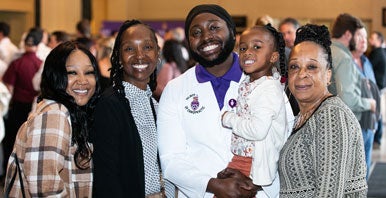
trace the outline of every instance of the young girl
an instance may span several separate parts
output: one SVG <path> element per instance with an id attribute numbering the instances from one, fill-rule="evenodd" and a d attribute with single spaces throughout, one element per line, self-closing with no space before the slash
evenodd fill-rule
<path id="1" fill-rule="evenodd" d="M 222 123 L 224 127 L 232 128 L 233 132 L 231 145 L 231 149 L 234 156 L 227 167 L 237 169 L 252 179 L 254 184 L 263 187 L 263 191 L 257 193 L 256 197 L 277 197 L 279 192 L 279 186 L 277 174 L 277 164 L 280 150 L 289 134 L 289 129 L 288 120 L 294 120 L 288 116 L 292 115 L 288 101 L 285 95 L 282 83 L 286 78 L 284 47 L 285 47 L 283 37 L 269 24 L 265 26 L 255 26 L 243 32 L 240 38 L 239 52 L 240 58 L 240 64 L 242 68 L 247 75 L 239 88 L 239 95 L 237 101 L 230 101 L 237 111 L 226 111 L 222 117 Z M 219 173 L 219 177 L 227 177 L 227 169 Z M 277 70 L 275 64 L 280 59 L 280 66 L 281 76 Z"/>

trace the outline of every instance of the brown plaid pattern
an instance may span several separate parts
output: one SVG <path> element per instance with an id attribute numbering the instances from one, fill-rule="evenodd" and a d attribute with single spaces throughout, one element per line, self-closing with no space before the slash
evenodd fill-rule
<path id="1" fill-rule="evenodd" d="M 7 187 L 16 169 L 15 158 L 16 154 L 19 159 L 25 191 L 27 197 L 91 197 L 92 193 L 92 168 L 82 170 L 76 167 L 74 160 L 74 154 L 76 149 L 76 145 L 71 145 L 72 128 L 69 113 L 65 106 L 50 100 L 44 100 L 39 103 L 35 112 L 30 115 L 28 119 L 19 130 L 16 139 L 13 151 L 9 160 L 8 164 L 6 180 Z M 10 197 L 22 197 L 20 186 L 19 178 L 17 175 L 14 184 L 10 193 Z"/>

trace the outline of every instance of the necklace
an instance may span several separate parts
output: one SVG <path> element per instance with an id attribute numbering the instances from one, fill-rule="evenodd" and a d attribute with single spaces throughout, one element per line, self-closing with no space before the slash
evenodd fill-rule
<path id="1" fill-rule="evenodd" d="M 320 105 L 325 99 L 331 96 L 331 94 L 326 94 L 326 95 L 320 98 L 307 112 L 303 113 L 300 110 L 298 117 L 294 126 L 294 128 L 295 130 L 301 127 L 308 119 Z"/>
<path id="2" fill-rule="evenodd" d="M 308 111 L 304 113 L 300 113 L 300 111 L 297 119 L 297 120 L 295 124 L 294 129 L 297 129 L 301 127 L 312 114 L 316 108 L 316 104 L 315 107 L 314 107 Z"/>

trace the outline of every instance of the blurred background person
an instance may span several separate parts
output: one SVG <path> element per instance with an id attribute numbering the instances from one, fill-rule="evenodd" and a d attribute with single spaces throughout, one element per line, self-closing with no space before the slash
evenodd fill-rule
<path id="1" fill-rule="evenodd" d="M 0 80 L 8 67 L 8 66 L 13 59 L 15 55 L 18 51 L 18 48 L 12 42 L 9 37 L 9 36 L 11 29 L 8 23 L 4 22 L 0 22 Z"/>
<path id="2" fill-rule="evenodd" d="M 22 123 L 26 121 L 29 113 L 31 110 L 34 99 L 38 94 L 38 92 L 34 90 L 32 83 L 32 78 L 42 65 L 42 60 L 38 58 L 36 53 L 40 42 L 41 42 L 43 32 L 31 30 L 27 35 L 25 39 L 25 45 L 24 43 L 25 51 L 21 57 L 13 61 L 8 68 L 3 77 L 4 84 L 5 84 L 12 95 L 11 101 L 7 118 L 5 121 L 6 129 L 5 137 L 3 142 L 4 156 L 4 160 L 3 167 L 6 168 L 8 159 L 11 153 L 17 132 Z"/>
<path id="3" fill-rule="evenodd" d="M 91 30 L 90 21 L 87 19 L 83 19 L 79 21 L 78 22 L 76 25 L 76 39 L 81 38 L 90 38 L 91 40 Z"/>
<path id="4" fill-rule="evenodd" d="M 52 49 L 53 49 L 57 46 L 62 43 L 70 40 L 70 37 L 66 32 L 62 31 L 53 31 L 49 37 L 49 39 L 48 46 Z M 44 66 L 44 64 L 42 64 L 42 65 L 38 71 L 34 76 L 32 80 L 33 87 L 36 91 L 40 91 L 40 88 L 41 76 Z"/>
<path id="5" fill-rule="evenodd" d="M 274 27 L 275 27 L 273 18 L 268 15 L 264 15 L 258 18 L 257 19 L 255 23 L 255 25 L 259 26 L 263 26 L 269 24 L 270 24 Z"/>
<path id="6" fill-rule="evenodd" d="M 76 25 L 76 33 L 75 38 L 74 40 L 83 45 L 88 49 L 89 49 L 91 53 L 92 53 L 95 57 L 97 52 L 96 47 L 96 43 L 94 39 L 92 38 L 91 31 L 90 21 L 87 19 L 81 19 Z"/>
<path id="7" fill-rule="evenodd" d="M 298 21 L 293 18 L 289 17 L 282 20 L 279 25 L 279 30 L 282 34 L 285 41 L 286 46 L 285 49 L 285 55 L 286 63 L 288 63 L 291 50 L 294 45 L 294 42 L 296 38 L 296 32 L 300 25 Z M 286 89 L 286 93 L 289 99 L 294 116 L 298 115 L 299 111 L 299 107 L 295 98 L 291 94 L 289 89 Z"/>
<path id="8" fill-rule="evenodd" d="M 376 31 L 370 34 L 369 43 L 372 49 L 371 50 L 368 57 L 373 67 L 375 75 L 376 82 L 379 89 L 381 90 L 386 87 L 386 53 L 382 45 L 384 41 L 384 38 L 382 33 Z"/>
<path id="9" fill-rule="evenodd" d="M 2 78 L 12 60 L 14 60 L 19 50 L 15 44 L 13 44 L 9 37 L 11 31 L 11 27 L 8 23 L 1 21 L 0 24 L 0 142 L 2 142 L 5 134 L 4 117 L 7 114 L 10 100 L 11 100 L 11 94 L 8 89 L 3 82 Z M 5 175 L 5 166 L 3 166 L 4 162 L 4 158 L 3 147 L 4 146 L 0 145 L 0 183 L 2 183 Z"/>
<path id="10" fill-rule="evenodd" d="M 187 62 L 189 58 L 188 54 L 183 51 L 184 49 L 186 52 L 186 48 L 177 40 L 172 39 L 170 40 L 166 40 L 162 50 L 162 54 L 166 62 L 165 62 L 161 68 L 161 70 L 158 74 L 157 79 L 157 85 L 156 89 L 153 93 L 154 96 L 158 101 L 160 97 L 164 88 L 169 81 L 177 77 L 186 71 L 188 68 Z"/>
<path id="11" fill-rule="evenodd" d="M 376 84 L 376 78 L 374 72 L 372 63 L 369 60 L 364 54 L 367 50 L 368 45 L 367 42 L 367 31 L 365 27 L 364 27 L 357 30 L 354 36 L 355 38 L 356 43 L 355 48 L 351 49 L 350 50 L 353 57 L 354 62 L 359 70 L 362 76 L 362 77 L 366 78 L 370 80 L 375 84 Z"/>
<path id="12" fill-rule="evenodd" d="M 1 80 L 0 83 L 0 143 L 3 141 L 5 134 L 4 115 L 5 117 L 8 111 L 10 101 L 12 96 L 8 89 Z M 3 167 L 4 159 L 3 147 L 1 143 L 0 145 L 0 186 L 4 184 L 5 168 Z"/>
<path id="13" fill-rule="evenodd" d="M 384 42 L 384 38 L 383 34 L 377 31 L 373 31 L 375 32 L 372 32 L 369 39 L 369 43 L 372 49 L 368 57 L 372 65 L 374 70 L 376 83 L 378 87 L 381 92 L 381 98 L 384 98 L 386 95 L 385 96 L 386 91 L 384 89 L 386 86 L 386 52 L 383 47 L 382 45 Z M 378 127 L 375 133 L 374 140 L 374 148 L 377 149 L 380 147 L 383 131 L 383 119 L 382 115 L 386 115 L 382 113 L 380 121 L 378 123 Z M 381 109 L 385 109 L 385 105 L 382 101 L 382 103 L 380 103 Z"/>
<path id="14" fill-rule="evenodd" d="M 69 34 L 63 31 L 54 31 L 49 35 L 49 39 L 48 46 L 49 47 L 52 49 L 53 49 L 57 46 L 63 42 L 69 41 L 70 39 L 70 38 Z"/>
<path id="15" fill-rule="evenodd" d="M 333 24 L 331 32 L 332 40 L 331 50 L 333 63 L 332 78 L 332 82 L 328 88 L 331 93 L 340 97 L 345 104 L 349 107 L 359 121 L 361 121 L 362 113 L 367 111 L 376 112 L 376 108 L 377 104 L 375 99 L 362 96 L 362 77 L 354 62 L 350 51 L 356 48 L 356 32 L 364 27 L 363 23 L 357 18 L 347 13 L 343 13 L 338 15 Z M 371 164 L 371 155 L 372 145 L 365 144 L 365 151 L 367 166 L 367 176 L 368 176 Z M 365 142 L 374 135 L 368 131 L 363 131 L 363 135 Z"/>
<path id="16" fill-rule="evenodd" d="M 21 40 L 19 44 L 19 53 L 15 56 L 18 56 L 16 58 L 21 56 L 21 54 L 25 52 L 25 46 L 24 48 L 25 43 L 24 41 L 26 37 L 26 35 L 30 32 L 39 32 L 42 36 L 37 47 L 37 49 L 36 54 L 38 58 L 44 62 L 44 61 L 50 52 L 51 50 L 51 48 L 47 46 L 48 44 L 49 35 L 47 31 L 39 27 L 33 27 L 31 28 L 30 28 L 28 32 L 27 32 L 22 35 Z"/>
<path id="17" fill-rule="evenodd" d="M 180 27 L 176 27 L 178 28 L 169 29 L 171 30 L 166 31 L 163 38 L 164 38 L 164 41 L 171 40 L 175 40 L 181 43 L 182 43 L 186 40 L 185 39 L 184 29 Z"/>
<path id="18" fill-rule="evenodd" d="M 97 52 L 97 58 L 99 67 L 101 72 L 101 76 L 100 80 L 102 92 L 109 86 L 110 86 L 110 78 L 111 60 L 110 60 L 112 53 L 114 45 L 115 39 L 114 37 L 109 37 L 105 38 L 101 38 L 97 43 L 98 43 Z"/>
<path id="19" fill-rule="evenodd" d="M 283 35 L 286 45 L 287 48 L 292 49 L 293 45 L 294 47 L 294 43 L 296 36 L 296 31 L 299 27 L 300 25 L 298 21 L 294 18 L 289 17 L 282 20 L 279 25 L 279 30 Z"/>
<path id="20" fill-rule="evenodd" d="M 361 80 L 362 84 L 361 89 L 361 96 L 364 98 L 373 98 L 376 102 L 376 111 L 372 112 L 371 110 L 363 111 L 360 118 L 359 122 L 361 126 L 366 154 L 366 158 L 367 164 L 371 164 L 371 154 L 373 149 L 374 135 L 375 131 L 378 127 L 378 125 L 380 118 L 380 95 L 378 87 L 377 88 L 373 67 L 370 62 L 364 54 L 367 49 L 367 32 L 364 26 L 356 31 L 354 37 L 355 43 L 355 47 L 350 49 L 356 67 L 361 75 Z"/>

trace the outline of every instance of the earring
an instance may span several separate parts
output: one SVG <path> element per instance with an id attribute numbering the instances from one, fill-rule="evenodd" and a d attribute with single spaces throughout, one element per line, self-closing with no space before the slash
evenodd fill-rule
<path id="1" fill-rule="evenodd" d="M 157 66 L 159 63 L 160 65 L 162 61 L 161 57 L 158 57 L 158 59 Z"/>
<path id="2" fill-rule="evenodd" d="M 280 78 L 280 75 L 277 68 L 274 66 L 272 66 L 272 74 L 274 79 L 277 80 Z"/>

